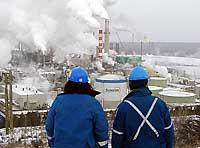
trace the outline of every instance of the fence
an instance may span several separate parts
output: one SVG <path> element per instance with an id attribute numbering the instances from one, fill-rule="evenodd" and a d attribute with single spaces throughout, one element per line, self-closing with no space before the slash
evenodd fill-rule
<path id="1" fill-rule="evenodd" d="M 13 147 L 17 148 L 17 147 L 21 148 L 25 147 L 26 148 L 43 148 L 47 147 L 47 139 L 46 134 L 44 128 L 44 124 L 46 117 L 47 111 L 38 111 L 34 110 L 36 111 L 26 111 L 18 112 L 17 115 L 14 111 L 14 130 L 10 135 L 6 135 L 4 129 L 1 129 L 0 134 L 0 147 L 2 146 L 6 148 Z M 172 113 L 175 129 L 176 139 L 176 147 L 179 148 L 194 148 L 200 146 L 200 104 L 181 105 L 174 104 L 170 105 L 171 115 Z M 109 134 L 111 135 L 113 121 L 115 116 L 115 110 L 105 110 L 106 115 L 109 123 Z"/>

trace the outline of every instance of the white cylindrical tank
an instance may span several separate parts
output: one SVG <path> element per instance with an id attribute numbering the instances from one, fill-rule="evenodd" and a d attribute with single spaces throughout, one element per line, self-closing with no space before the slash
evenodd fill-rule
<path id="1" fill-rule="evenodd" d="M 167 78 L 161 77 L 151 77 L 149 83 L 151 86 L 156 86 L 165 88 L 166 86 L 167 88 Z"/>
<path id="2" fill-rule="evenodd" d="M 175 88 L 171 87 L 167 87 L 162 89 L 164 90 L 162 91 L 181 91 L 181 88 Z"/>
<path id="3" fill-rule="evenodd" d="M 96 79 L 95 86 L 94 84 L 95 89 L 101 92 L 101 94 L 96 97 L 101 103 L 105 110 L 106 109 L 115 109 L 121 101 L 127 94 L 127 81 L 125 77 L 118 75 L 107 74 L 107 75 L 100 76 L 100 77 Z"/>
<path id="4" fill-rule="evenodd" d="M 148 87 L 151 91 L 153 96 L 159 96 L 159 92 L 160 92 L 164 89 L 162 87 L 154 86 L 148 86 Z"/>
<path id="5" fill-rule="evenodd" d="M 199 84 L 195 86 L 195 93 L 198 99 L 200 99 L 200 84 Z"/>
<path id="6" fill-rule="evenodd" d="M 159 94 L 161 98 L 162 99 L 168 103 L 195 103 L 196 99 L 196 95 L 193 93 L 186 92 L 175 90 L 170 90 L 168 91 L 163 91 L 159 93 Z"/>

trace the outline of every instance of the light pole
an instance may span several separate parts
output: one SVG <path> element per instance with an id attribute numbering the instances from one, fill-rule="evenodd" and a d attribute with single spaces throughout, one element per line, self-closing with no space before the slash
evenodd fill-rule
<path id="1" fill-rule="evenodd" d="M 134 40 L 135 36 L 133 32 L 129 30 L 126 30 L 127 32 L 131 34 L 131 41 L 133 48 L 132 46 L 134 52 Z"/>
<path id="2" fill-rule="evenodd" d="M 9 72 L 5 71 L 7 72 L 3 72 L 3 79 L 5 86 L 5 116 L 6 114 L 5 120 L 6 134 L 10 134 L 8 133 L 13 130 L 13 120 L 12 105 L 12 101 L 13 103 L 12 99 L 13 95 L 12 97 L 12 86 L 13 76 L 11 70 L 7 71 Z"/>

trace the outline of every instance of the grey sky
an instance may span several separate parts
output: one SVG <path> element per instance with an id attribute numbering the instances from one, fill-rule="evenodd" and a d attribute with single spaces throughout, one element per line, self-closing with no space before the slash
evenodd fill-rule
<path id="1" fill-rule="evenodd" d="M 139 40 L 144 36 L 149 36 L 150 40 L 157 41 L 170 41 L 177 42 L 175 41 L 190 42 L 200 42 L 200 0 L 120 0 L 111 8 L 111 20 L 115 23 L 121 24 L 129 27 L 136 32 L 136 39 Z M 130 40 L 128 36 L 126 38 L 125 33 L 122 34 L 123 40 Z M 119 17 L 115 17 L 118 15 Z M 127 24 L 126 22 L 127 19 Z"/>

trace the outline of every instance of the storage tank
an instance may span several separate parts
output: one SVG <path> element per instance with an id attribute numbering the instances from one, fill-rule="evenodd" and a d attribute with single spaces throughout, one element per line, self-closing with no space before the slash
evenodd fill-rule
<path id="1" fill-rule="evenodd" d="M 164 88 L 163 87 L 163 91 L 181 91 L 181 88 L 168 87 Z"/>
<path id="2" fill-rule="evenodd" d="M 167 78 L 161 77 L 151 77 L 149 83 L 151 86 L 156 86 L 165 88 L 166 86 L 167 88 Z"/>
<path id="3" fill-rule="evenodd" d="M 159 96 L 159 92 L 160 92 L 164 89 L 162 87 L 154 86 L 148 86 L 148 87 L 151 91 L 153 96 Z"/>
<path id="4" fill-rule="evenodd" d="M 195 86 L 195 93 L 198 99 L 200 99 L 200 84 L 199 84 Z"/>
<path id="5" fill-rule="evenodd" d="M 106 109 L 115 109 L 121 101 L 127 94 L 127 79 L 124 77 L 119 75 L 107 74 L 108 75 L 104 75 L 97 78 L 94 86 L 96 90 L 100 91 L 102 93 L 96 97 L 101 103 L 105 110 Z"/>
<path id="6" fill-rule="evenodd" d="M 162 99 L 168 103 L 195 103 L 196 99 L 196 95 L 193 93 L 186 92 L 175 90 L 170 90 L 168 91 L 163 91 L 159 93 L 159 94 L 161 98 Z"/>

